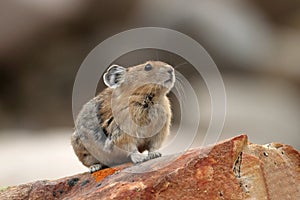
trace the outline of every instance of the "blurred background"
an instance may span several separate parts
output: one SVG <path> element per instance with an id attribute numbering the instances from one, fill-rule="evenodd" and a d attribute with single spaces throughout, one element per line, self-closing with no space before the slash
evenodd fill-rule
<path id="1" fill-rule="evenodd" d="M 81 0 L 9 0 L 11 1 L 0 1 L 0 151 L 1 158 L 0 173 L 0 186 L 14 185 L 41 179 L 52 179 L 87 171 L 77 159 L 70 144 L 70 136 L 73 130 L 72 103 L 72 89 L 77 71 L 85 58 L 93 48 L 108 37 L 128 29 L 147 26 L 164 27 L 179 31 L 198 41 L 207 51 L 213 59 L 221 72 L 226 89 L 227 99 L 227 116 L 220 140 L 244 133 L 248 134 L 250 141 L 261 144 L 275 141 L 292 145 L 300 150 L 300 2 L 296 0 L 259 1 L 255 0 L 216 0 L 212 1 L 196 0 L 185 1 L 181 0 L 126 0 L 105 1 Z M 177 68 L 191 83 L 196 90 L 200 105 L 201 119 L 198 135 L 192 147 L 198 146 L 206 132 L 211 115 L 209 94 L 201 76 L 195 75 L 193 67 L 187 63 Z M 159 59 L 175 66 L 185 61 L 173 53 L 156 50 L 141 50 L 121 56 L 116 62 L 125 66 L 135 65 L 150 59 L 154 60 Z M 179 122 L 181 112 L 174 107 L 174 128 Z M 171 93 L 171 102 L 176 105 L 177 101 Z M 100 80 L 99 91 L 104 87 Z"/>

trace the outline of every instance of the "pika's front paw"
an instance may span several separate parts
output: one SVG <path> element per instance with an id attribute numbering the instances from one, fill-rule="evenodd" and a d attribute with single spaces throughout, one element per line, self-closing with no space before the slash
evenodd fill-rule
<path id="1" fill-rule="evenodd" d="M 138 163 L 144 162 L 150 159 L 148 155 L 145 155 L 138 152 L 134 152 L 136 153 L 132 153 L 130 156 L 131 161 L 135 164 Z"/>
<path id="2" fill-rule="evenodd" d="M 159 152 L 149 152 L 148 155 L 145 155 L 141 153 L 137 152 L 133 153 L 130 156 L 132 162 L 136 164 L 137 163 L 138 163 L 144 162 L 155 158 L 161 157 L 162 154 Z"/>
<path id="3" fill-rule="evenodd" d="M 163 155 L 159 152 L 149 152 L 148 155 L 149 158 L 152 159 L 157 158 L 162 156 Z"/>

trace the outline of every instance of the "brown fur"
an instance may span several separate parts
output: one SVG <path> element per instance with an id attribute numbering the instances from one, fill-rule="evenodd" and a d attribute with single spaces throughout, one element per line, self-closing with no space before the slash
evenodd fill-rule
<path id="1" fill-rule="evenodd" d="M 129 152 L 142 152 L 146 150 L 152 152 L 159 149 L 169 133 L 169 129 L 172 115 L 169 100 L 166 95 L 173 86 L 174 80 L 174 72 L 171 66 L 158 61 L 150 61 L 141 65 L 127 68 L 123 80 L 122 84 L 115 88 L 107 88 L 101 92 L 95 99 L 99 102 L 94 106 L 98 106 L 97 116 L 99 120 L 99 126 L 112 145 Z M 72 143 L 75 153 L 83 164 L 87 166 L 95 165 L 96 163 L 103 164 L 99 155 L 96 160 L 96 152 L 88 152 L 89 145 L 84 143 L 79 137 L 91 137 L 81 135 L 85 132 L 78 130 L 72 135 Z M 148 134 L 152 129 L 147 125 L 151 125 L 151 118 L 153 124 L 153 117 L 157 120 L 165 120 L 163 125 L 157 134 Z M 154 68 L 148 72 L 144 70 L 144 66 L 149 62 Z M 156 105 L 160 106 L 160 110 L 157 110 L 153 113 L 158 113 L 158 116 L 152 116 L 153 110 Z M 129 118 L 133 121 L 133 125 L 126 124 Z M 170 83 L 166 82 L 172 76 Z M 89 151 L 96 151 L 91 149 Z M 140 131 L 142 128 L 144 131 Z M 100 144 L 99 148 L 102 148 Z"/>

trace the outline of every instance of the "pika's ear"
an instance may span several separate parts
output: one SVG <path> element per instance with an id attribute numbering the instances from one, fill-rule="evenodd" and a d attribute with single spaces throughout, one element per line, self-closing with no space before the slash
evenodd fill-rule
<path id="1" fill-rule="evenodd" d="M 113 65 L 108 68 L 106 73 L 103 76 L 104 83 L 109 87 L 111 88 L 115 88 L 119 86 L 124 80 L 124 76 L 126 72 L 126 68 L 123 67 L 118 65 Z"/>

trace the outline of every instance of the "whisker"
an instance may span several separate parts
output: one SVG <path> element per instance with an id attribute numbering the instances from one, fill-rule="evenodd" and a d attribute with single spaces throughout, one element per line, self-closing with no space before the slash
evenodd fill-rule
<path id="1" fill-rule="evenodd" d="M 185 98 L 184 93 L 184 80 L 185 80 L 182 74 L 176 71 L 176 76 L 175 87 L 178 93 L 178 97 L 179 97 L 181 101 L 184 101 Z"/>
<path id="2" fill-rule="evenodd" d="M 174 69 L 175 69 L 183 65 L 187 64 L 189 63 L 185 61 L 185 62 L 179 64 L 175 66 L 174 65 Z"/>

